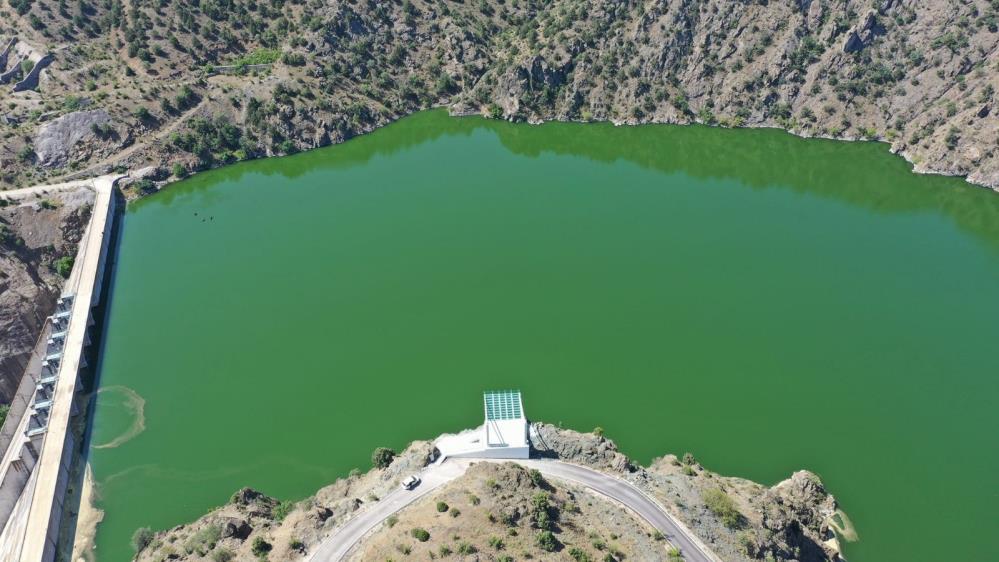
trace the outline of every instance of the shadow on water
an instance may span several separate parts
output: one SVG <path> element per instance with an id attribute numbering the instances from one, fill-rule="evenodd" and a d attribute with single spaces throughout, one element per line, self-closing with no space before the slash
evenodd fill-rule
<path id="1" fill-rule="evenodd" d="M 616 126 L 609 123 L 550 123 L 534 126 L 471 117 L 451 118 L 443 109 L 411 115 L 390 126 L 337 145 L 292 156 L 245 162 L 196 175 L 134 205 L 139 206 L 152 202 L 169 205 L 177 195 L 194 193 L 211 200 L 210 186 L 238 181 L 246 174 L 300 178 L 316 172 L 354 167 L 446 136 L 469 136 L 478 131 L 490 131 L 510 153 L 534 159 L 544 153 L 579 157 L 598 162 L 624 161 L 665 173 L 680 173 L 697 178 L 733 179 L 753 189 L 777 188 L 827 198 L 881 213 L 940 212 L 999 252 L 999 197 L 988 190 L 968 184 L 960 178 L 914 174 L 906 160 L 890 154 L 888 144 L 875 142 L 847 142 L 819 139 L 805 139 L 774 129 L 729 129 L 701 126 L 656 125 Z"/>

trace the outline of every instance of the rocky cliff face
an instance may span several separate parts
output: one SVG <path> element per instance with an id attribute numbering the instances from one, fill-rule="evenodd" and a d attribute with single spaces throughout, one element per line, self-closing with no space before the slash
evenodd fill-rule
<path id="1" fill-rule="evenodd" d="M 531 437 L 537 455 L 584 465 L 628 480 L 652 496 L 726 561 L 777 560 L 809 562 L 838 561 L 838 548 L 828 524 L 838 506 L 815 475 L 804 470 L 770 488 L 743 479 L 723 477 L 706 470 L 689 456 L 682 461 L 671 455 L 659 459 L 647 468 L 638 466 L 617 450 L 613 442 L 601 436 L 565 430 L 546 424 L 534 424 Z M 441 545 L 454 553 L 462 541 L 485 553 L 491 537 L 502 537 L 509 553 L 533 552 L 536 530 L 530 522 L 534 494 L 548 492 L 558 525 L 554 537 L 567 547 L 573 544 L 596 560 L 610 553 L 615 560 L 667 560 L 667 545 L 644 523 L 616 504 L 598 499 L 566 482 L 539 482 L 521 467 L 478 463 L 464 475 L 400 512 L 394 520 L 366 539 L 354 555 L 357 560 L 377 560 L 405 553 L 408 545 L 417 559 L 442 552 Z M 155 534 L 137 556 L 138 561 L 253 559 L 253 545 L 263 539 L 270 547 L 270 560 L 301 559 L 327 535 L 359 510 L 376 501 L 429 461 L 432 444 L 417 441 L 385 468 L 342 479 L 297 504 L 283 503 L 246 488 L 237 492 L 229 503 L 194 522 Z M 414 527 L 430 530 L 430 542 L 415 542 L 409 532 Z M 435 504 L 441 500 L 458 514 L 440 512 Z"/>
<path id="2" fill-rule="evenodd" d="M 76 255 L 76 248 L 88 221 L 93 195 L 91 191 L 83 190 L 23 201 L 7 201 L 0 197 L 0 299 L 0 404 L 8 403 L 16 390 L 36 340 L 46 319 L 52 312 L 64 281 L 58 270 L 58 260 Z"/>
<path id="3" fill-rule="evenodd" d="M 455 113 L 477 113 L 517 120 L 610 120 L 622 123 L 665 122 L 780 127 L 801 135 L 884 140 L 922 171 L 967 175 L 972 182 L 999 187 L 999 129 L 994 96 L 999 83 L 999 3 L 992 0 L 945 1 L 889 0 L 800 0 L 789 2 L 706 0 L 616 0 L 494 1 L 406 0 L 400 3 L 342 0 L 277 0 L 264 4 L 247 0 L 191 5 L 187 3 L 110 0 L 74 15 L 51 0 L 18 1 L 11 21 L 0 25 L 0 35 L 18 33 L 25 42 L 76 46 L 57 51 L 56 62 L 44 72 L 40 91 L 11 94 L 3 121 L 10 132 L 0 141 L 3 181 L 13 185 L 65 174 L 67 165 L 85 171 L 154 165 L 179 173 L 245 158 L 281 154 L 344 140 L 418 109 L 447 104 Z M 87 150 L 71 152 L 65 160 L 36 155 L 44 121 L 83 108 L 106 111 L 109 119 L 70 136 L 87 139 Z M 271 69 L 240 76 L 240 65 L 268 62 Z M 238 72 L 212 73 L 211 65 L 234 64 Z"/>
<path id="4" fill-rule="evenodd" d="M 600 436 L 561 429 L 547 424 L 535 424 L 532 441 L 541 456 L 548 455 L 616 474 L 649 493 L 725 561 L 780 560 L 811 562 L 839 560 L 839 545 L 831 526 L 832 518 L 838 511 L 837 501 L 825 489 L 817 476 L 807 471 L 796 472 L 789 478 L 769 488 L 744 479 L 721 476 L 704 468 L 690 454 L 681 458 L 669 454 L 656 460 L 647 468 L 636 465 L 619 452 L 613 442 Z"/>

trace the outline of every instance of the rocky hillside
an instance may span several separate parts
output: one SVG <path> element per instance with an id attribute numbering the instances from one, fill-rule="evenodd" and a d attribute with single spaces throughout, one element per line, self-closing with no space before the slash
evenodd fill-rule
<path id="1" fill-rule="evenodd" d="M 638 560 L 679 560 L 665 539 L 623 507 L 566 482 L 549 480 L 513 464 L 477 463 L 464 474 L 389 518 L 352 552 L 353 560 L 432 559 L 497 560 L 509 555 L 513 559 Z M 803 471 L 770 488 L 743 479 L 722 477 L 705 469 L 687 454 L 683 460 L 667 455 L 647 468 L 636 466 L 604 437 L 535 424 L 536 455 L 579 463 L 626 479 L 653 496 L 726 561 L 741 562 L 755 560 L 817 562 L 838 560 L 838 544 L 829 525 L 843 516 L 815 474 Z M 236 493 L 228 504 L 191 523 L 156 533 L 144 529 L 136 532 L 137 561 L 189 560 L 302 559 L 333 529 L 398 486 L 399 481 L 428 463 L 432 445 L 417 441 L 384 468 L 342 479 L 298 503 L 282 502 L 246 488 Z"/>
<path id="2" fill-rule="evenodd" d="M 0 101 L 0 184 L 14 186 L 117 168 L 158 167 L 152 178 L 161 181 L 236 160 L 287 153 L 341 141 L 422 108 L 446 104 L 453 112 L 529 121 L 555 119 L 701 123 L 723 126 L 776 126 L 804 135 L 884 140 L 916 165 L 916 170 L 966 175 L 975 183 L 999 188 L 999 126 L 995 93 L 999 83 L 999 0 L 790 0 L 785 2 L 713 0 L 401 0 L 200 0 L 1 0 L 0 45 L 15 37 L 3 67 L 10 77 Z M 12 85 L 49 54 L 54 55 L 35 89 L 11 93 Z"/>
<path id="3" fill-rule="evenodd" d="M 82 187 L 77 190 L 7 200 L 0 194 L 0 335 L 0 404 L 9 403 L 17 390 L 30 355 L 47 317 L 53 312 L 56 300 L 71 269 L 77 246 L 89 218 L 94 195 L 92 190 Z"/>
<path id="4" fill-rule="evenodd" d="M 440 491 L 423 498 L 385 525 L 351 555 L 351 561 L 388 560 L 411 556 L 418 560 L 442 558 L 493 560 L 558 559 L 655 561 L 668 559 L 670 545 L 649 525 L 622 507 L 572 484 L 544 479 L 541 475 L 514 464 L 479 463 L 469 468 L 466 474 Z"/>

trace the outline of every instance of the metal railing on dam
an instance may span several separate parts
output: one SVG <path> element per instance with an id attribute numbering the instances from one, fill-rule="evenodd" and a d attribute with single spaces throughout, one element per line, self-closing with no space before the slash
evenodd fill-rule
<path id="1" fill-rule="evenodd" d="M 114 177 L 102 177 L 93 181 L 96 194 L 90 222 L 78 249 L 73 269 L 51 319 L 51 327 L 30 408 L 22 415 L 14 438 L 0 462 L 0 562 L 50 562 L 56 559 L 64 504 L 77 445 L 70 419 L 77 413 L 76 397 L 81 386 L 80 369 L 86 366 L 85 348 L 90 342 L 89 330 L 93 322 L 91 311 L 100 302 L 113 231 L 117 203 L 113 187 Z"/>

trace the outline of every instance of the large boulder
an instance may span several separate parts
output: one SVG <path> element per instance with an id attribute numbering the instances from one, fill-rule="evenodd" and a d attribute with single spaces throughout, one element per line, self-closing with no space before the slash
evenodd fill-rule
<path id="1" fill-rule="evenodd" d="M 534 423 L 532 427 L 532 446 L 539 455 L 555 458 L 600 469 L 608 469 L 620 472 L 632 472 L 635 468 L 628 457 L 619 452 L 615 443 L 599 435 L 582 433 L 543 423 Z"/>
<path id="2" fill-rule="evenodd" d="M 870 44 L 876 36 L 884 34 L 885 30 L 878 21 L 876 10 L 869 10 L 861 19 L 859 23 L 849 30 L 843 45 L 843 52 L 850 53 L 860 51 Z"/>
<path id="3" fill-rule="evenodd" d="M 111 122 L 111 118 L 104 109 L 88 111 L 80 111 L 67 114 L 43 125 L 39 129 L 34 141 L 34 151 L 37 157 L 39 165 L 50 168 L 64 166 L 70 159 L 74 146 L 82 140 L 94 136 L 93 127 Z"/>

